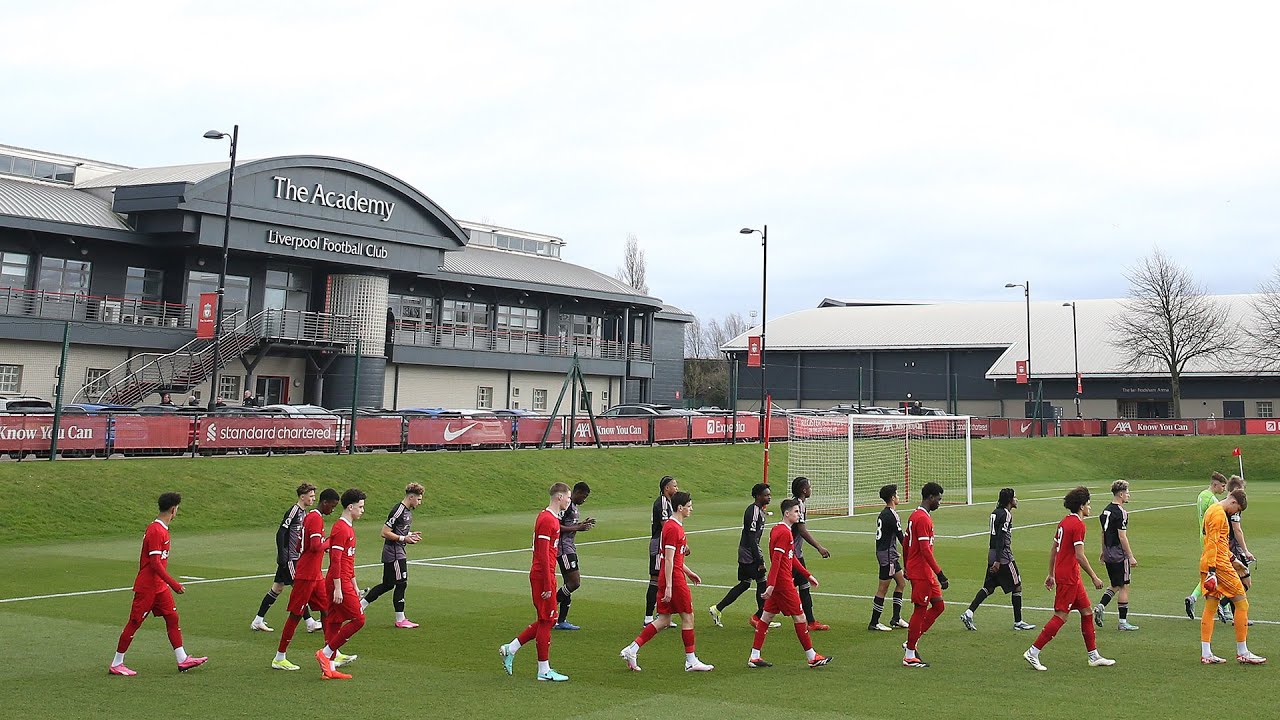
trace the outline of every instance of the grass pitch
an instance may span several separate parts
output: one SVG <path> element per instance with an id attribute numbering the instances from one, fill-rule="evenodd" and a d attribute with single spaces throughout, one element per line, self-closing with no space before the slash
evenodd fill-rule
<path id="1" fill-rule="evenodd" d="M 715 628 L 705 611 L 734 581 L 738 526 L 760 463 L 758 446 L 379 456 L 107 461 L 0 465 L 0 482 L 11 505 L 0 525 L 5 571 L 0 578 L 0 626 L 7 650 L 0 701 L 4 717 L 257 717 L 331 713 L 417 717 L 753 717 L 784 713 L 816 717 L 1070 717 L 1101 712 L 1113 717 L 1181 717 L 1224 701 L 1241 717 L 1270 717 L 1273 667 L 1200 666 L 1198 625 L 1184 618 L 1181 599 L 1196 583 L 1197 537 L 1193 502 L 1210 468 L 1231 471 L 1237 438 L 1007 440 L 974 442 L 975 507 L 944 507 L 936 515 L 938 559 L 951 580 L 947 611 L 919 646 L 932 667 L 920 672 L 899 667 L 904 632 L 866 632 L 875 580 L 872 510 L 856 517 L 815 519 L 810 527 L 833 554 L 809 565 L 822 582 L 815 599 L 818 617 L 833 630 L 813 635 L 817 650 L 836 659 L 828 668 L 809 670 L 789 626 L 771 632 L 764 654 L 776 667 L 749 671 L 751 593 L 725 612 L 726 628 Z M 368 512 L 360 523 L 359 584 L 380 580 L 378 528 L 406 481 L 426 476 L 429 492 L 417 524 L 426 541 L 412 548 L 407 616 L 423 625 L 413 632 L 393 629 L 390 596 L 371 606 L 366 627 L 345 650 L 360 653 L 349 682 L 322 682 L 310 656 L 322 638 L 299 631 L 289 654 L 304 670 L 292 674 L 268 669 L 278 637 L 247 629 L 274 570 L 273 527 L 299 480 L 369 489 Z M 1134 482 L 1129 536 L 1138 557 L 1130 606 L 1137 633 L 1118 633 L 1113 602 L 1098 646 L 1117 666 L 1089 669 L 1074 619 L 1041 656 L 1050 672 L 1036 674 L 1020 657 L 1036 634 L 1013 632 L 1007 595 L 990 597 L 976 615 L 979 632 L 966 632 L 957 619 L 982 581 L 989 513 L 999 486 L 1014 485 L 1021 496 L 1013 545 L 1025 580 L 1025 617 L 1042 626 L 1053 596 L 1042 587 L 1048 549 L 1066 488 L 1081 480 L 1093 489 L 1096 512 L 1108 503 L 1107 485 L 1120 475 Z M 553 635 L 552 666 L 573 678 L 559 686 L 534 682 L 535 648 L 521 649 L 514 678 L 504 675 L 496 648 L 532 620 L 527 574 L 531 526 L 549 481 L 587 479 L 596 491 L 584 511 L 600 520 L 595 531 L 578 535 L 585 586 L 576 594 L 571 619 L 584 630 Z M 699 657 L 718 666 L 711 674 L 685 674 L 678 632 L 661 633 L 639 655 L 643 673 L 629 673 L 616 653 L 640 630 L 646 578 L 648 515 L 657 477 L 670 471 L 695 495 L 688 562 L 705 580 L 695 591 Z M 172 574 L 196 578 L 178 599 L 187 650 L 212 657 L 207 666 L 179 675 L 159 620 L 143 625 L 128 655 L 138 678 L 107 677 L 105 670 L 128 610 L 141 530 L 154 515 L 153 496 L 172 487 L 187 498 L 173 528 Z M 1280 550 L 1280 486 L 1267 480 L 1277 442 L 1247 438 L 1250 507 L 1243 520 L 1251 550 L 1262 559 L 1251 599 L 1250 647 L 1263 656 L 1280 653 L 1270 563 Z M 1232 656 L 1232 630 L 1219 624 L 1214 643 L 1218 655 Z M 1090 518 L 1087 550 L 1092 561 L 1099 551 L 1100 526 Z M 784 474 L 786 448 L 774 446 L 774 478 Z M 284 622 L 283 600 L 267 616 L 278 630 Z"/>

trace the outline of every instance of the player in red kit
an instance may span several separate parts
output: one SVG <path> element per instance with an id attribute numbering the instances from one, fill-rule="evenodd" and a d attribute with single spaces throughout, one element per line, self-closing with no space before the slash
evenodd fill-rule
<path id="1" fill-rule="evenodd" d="M 1080 613 L 1081 629 L 1088 655 L 1088 665 L 1093 666 L 1114 666 L 1115 661 L 1101 656 L 1097 650 L 1091 600 L 1081 582 L 1081 567 L 1088 573 L 1096 589 L 1103 588 L 1103 582 L 1091 567 L 1084 551 L 1085 527 L 1083 519 L 1090 514 L 1090 491 L 1081 485 L 1066 494 L 1063 505 L 1070 513 L 1059 523 L 1051 549 L 1049 573 L 1045 581 L 1046 589 L 1055 589 L 1054 615 L 1045 625 L 1036 641 L 1024 654 L 1024 659 L 1037 671 L 1048 670 L 1039 660 L 1040 652 L 1053 638 L 1065 623 L 1072 609 Z"/>
<path id="2" fill-rule="evenodd" d="M 125 654 L 136 632 L 148 615 L 153 614 L 165 620 L 168 636 L 175 653 L 179 672 L 184 672 L 205 663 L 209 658 L 189 656 L 184 650 L 178 616 L 172 593 L 183 594 L 184 587 L 166 572 L 170 548 L 169 527 L 177 513 L 181 500 L 181 494 L 170 492 L 158 496 L 158 517 L 146 528 L 142 545 L 138 572 L 133 587 L 134 597 L 128 622 L 119 639 L 115 656 L 109 668 L 109 675 L 132 676 L 138 674 L 124 665 Z"/>
<path id="3" fill-rule="evenodd" d="M 350 679 L 351 675 L 337 671 L 335 659 L 338 650 L 357 632 L 364 626 L 365 619 L 355 582 L 356 538 L 353 525 L 363 515 L 366 495 L 363 491 L 351 487 L 341 495 L 342 515 L 334 524 L 328 540 L 329 566 L 325 581 L 325 593 L 329 608 L 324 624 L 326 646 L 315 653 L 325 679 Z"/>
<path id="4" fill-rule="evenodd" d="M 664 524 L 661 532 L 656 616 L 629 645 L 620 651 L 620 655 L 626 662 L 629 669 L 637 672 L 641 670 L 637 663 L 638 650 L 659 632 L 672 625 L 672 615 L 680 615 L 682 637 L 685 648 L 685 672 L 702 672 L 714 670 L 714 666 L 704 663 L 696 657 L 693 606 L 688 580 L 700 585 L 700 577 L 683 562 L 688 550 L 683 523 L 692 512 L 692 501 L 689 493 L 680 490 L 671 496 L 673 511 L 671 516 Z"/>
<path id="5" fill-rule="evenodd" d="M 319 496 L 318 509 L 312 508 L 302 518 L 302 532 L 299 541 L 299 556 L 295 564 L 293 581 L 288 602 L 288 617 L 283 628 L 276 655 L 271 664 L 272 669 L 295 671 L 301 668 L 287 659 L 286 652 L 297 628 L 308 606 L 318 611 L 322 623 L 327 616 L 329 603 L 323 580 L 322 565 L 323 557 L 329 546 L 324 534 L 324 516 L 329 515 L 340 501 L 340 495 L 333 488 L 326 488 Z M 347 657 L 336 653 L 334 665 L 339 668 Z"/>
<path id="6" fill-rule="evenodd" d="M 925 668 L 929 666 L 917 654 L 917 645 L 921 636 L 928 631 L 945 609 L 942 593 L 950 584 L 935 559 L 933 551 L 934 529 L 931 513 L 939 507 L 944 490 L 938 483 L 930 482 L 922 487 L 922 503 L 909 517 L 905 533 L 904 553 L 905 557 L 905 576 L 911 583 L 911 597 L 913 611 L 909 621 L 908 638 L 904 646 L 905 654 L 902 662 L 905 667 Z"/>
<path id="7" fill-rule="evenodd" d="M 568 682 L 569 677 L 550 668 L 549 655 L 552 628 L 558 615 L 556 569 L 561 516 L 571 501 L 570 487 L 564 483 L 557 482 L 549 488 L 550 503 L 535 519 L 532 560 L 529 579 L 536 618 L 514 640 L 498 647 L 507 675 L 513 674 L 514 656 L 523 644 L 536 641 L 538 659 L 537 680 L 551 682 Z"/>
<path id="8" fill-rule="evenodd" d="M 762 659 L 761 652 L 769 627 L 769 622 L 778 614 L 790 616 L 810 667 L 819 667 L 830 663 L 830 658 L 816 653 L 812 646 L 807 619 L 804 612 L 800 596 L 792 577 L 793 568 L 802 575 L 810 586 L 818 587 L 818 581 L 804 566 L 794 562 L 794 539 L 791 528 L 800 520 L 801 504 L 798 499 L 788 498 L 781 503 L 783 520 L 771 529 L 769 543 L 770 570 L 763 596 L 765 604 L 756 629 L 748 666 L 752 668 L 770 667 L 771 663 Z"/>

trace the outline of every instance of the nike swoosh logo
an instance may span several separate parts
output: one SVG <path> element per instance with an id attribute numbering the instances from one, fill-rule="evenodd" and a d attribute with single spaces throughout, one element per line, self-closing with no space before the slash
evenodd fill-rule
<path id="1" fill-rule="evenodd" d="M 462 427 L 457 430 L 451 430 L 451 424 L 447 424 L 443 434 L 444 438 L 446 442 L 451 442 L 459 437 L 477 425 L 477 423 L 473 423 L 473 424 Z"/>
<path id="2" fill-rule="evenodd" d="M 1033 424 L 1029 422 L 1021 425 L 1021 428 L 1020 432 L 1025 434 L 1028 430 L 1032 425 Z"/>

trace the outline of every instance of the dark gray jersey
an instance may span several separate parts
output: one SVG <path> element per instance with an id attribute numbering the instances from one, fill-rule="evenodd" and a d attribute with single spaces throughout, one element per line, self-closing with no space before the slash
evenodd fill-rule
<path id="1" fill-rule="evenodd" d="M 1113 502 L 1107 506 L 1099 516 L 1100 523 L 1102 528 L 1102 558 L 1104 562 L 1121 562 L 1125 560 L 1126 556 L 1120 540 L 1120 531 L 1127 531 L 1127 511 L 1120 505 Z"/>
<path id="2" fill-rule="evenodd" d="M 1010 509 L 997 507 L 989 516 L 990 529 L 989 548 L 987 563 L 991 565 L 997 562 L 1002 565 L 1008 565 L 1014 562 L 1011 544 L 1012 540 L 1012 514 Z"/>
<path id="3" fill-rule="evenodd" d="M 670 500 L 664 495 L 660 495 L 655 501 L 652 508 L 651 539 L 649 550 L 651 556 L 659 554 L 660 538 L 664 524 L 673 514 L 673 509 Z"/>
<path id="4" fill-rule="evenodd" d="M 283 565 L 298 559 L 301 551 L 302 521 L 306 511 L 294 503 L 284 515 L 276 534 L 277 558 L 278 564 Z"/>
<path id="5" fill-rule="evenodd" d="M 895 548 L 902 538 L 901 524 L 899 515 L 891 508 L 886 506 L 880 513 L 877 519 L 875 539 L 877 553 L 887 552 Z"/>
<path id="6" fill-rule="evenodd" d="M 807 507 L 804 499 L 796 497 L 795 499 L 799 502 L 799 508 L 800 512 L 798 520 L 792 528 L 794 539 L 794 557 L 798 559 L 803 559 L 803 553 L 804 541 L 799 531 L 804 527 L 807 520 Z"/>
<path id="7" fill-rule="evenodd" d="M 765 519 L 765 514 L 762 508 L 756 503 L 752 503 L 745 510 L 738 551 L 738 563 L 743 564 L 761 565 L 764 561 L 759 546 L 762 536 Z"/>
<path id="8" fill-rule="evenodd" d="M 385 526 L 398 536 L 407 536 L 411 531 L 413 517 L 412 510 L 402 503 L 396 505 L 389 514 Z M 407 559 L 406 548 L 406 543 L 388 539 L 383 542 L 382 562 L 393 562 L 399 560 Z"/>
<path id="9" fill-rule="evenodd" d="M 576 531 L 565 530 L 565 526 L 579 524 L 580 511 L 579 506 L 571 501 L 560 517 L 559 554 L 562 557 L 576 553 Z"/>
<path id="10" fill-rule="evenodd" d="M 1229 532 L 1228 536 L 1229 542 L 1229 548 L 1233 555 L 1243 558 L 1244 550 L 1240 545 L 1235 534 L 1236 527 L 1240 524 L 1241 520 L 1240 513 L 1236 513 L 1228 516 L 1229 524 Z"/>

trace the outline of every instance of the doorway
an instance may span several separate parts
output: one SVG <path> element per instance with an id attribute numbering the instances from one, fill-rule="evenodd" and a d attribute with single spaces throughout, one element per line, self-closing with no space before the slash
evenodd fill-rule
<path id="1" fill-rule="evenodd" d="M 290 378 L 286 376 L 268 376 L 264 375 L 258 377 L 256 381 L 256 394 L 260 406 L 276 404 L 287 404 L 289 400 L 289 392 Z"/>

